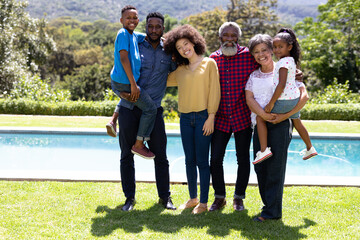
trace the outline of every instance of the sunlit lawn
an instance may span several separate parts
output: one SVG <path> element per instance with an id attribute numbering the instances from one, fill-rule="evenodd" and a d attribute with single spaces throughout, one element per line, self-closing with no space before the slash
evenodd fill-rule
<path id="1" fill-rule="evenodd" d="M 360 188 L 348 187 L 286 187 L 284 192 L 282 220 L 265 222 L 264 224 L 254 222 L 252 218 L 260 213 L 262 204 L 257 187 L 253 186 L 248 187 L 245 203 L 246 211 L 240 213 L 232 211 L 232 197 L 234 190 L 234 186 L 227 186 L 227 194 L 228 204 L 222 211 L 208 213 L 196 216 L 190 214 L 190 210 L 182 211 L 178 210 L 174 211 L 165 210 L 157 204 L 157 195 L 155 183 L 137 183 L 137 203 L 133 212 L 123 212 L 116 208 L 125 201 L 120 183 L 64 182 L 54 182 L 0 181 L 0 239 L 187 239 L 343 239 L 360 239 Z M 110 117 L 64 117 L 44 116 L 0 115 L 0 126 L 33 127 L 101 128 L 109 121 Z M 360 133 L 360 122 L 332 121 L 305 121 L 306 126 L 310 132 L 319 132 Z M 172 184 L 171 189 L 174 203 L 177 207 L 188 199 L 187 185 Z M 177 124 L 172 123 L 167 125 L 167 129 L 178 129 Z M 209 205 L 214 200 L 212 188 L 209 195 Z"/>
<path id="2" fill-rule="evenodd" d="M 106 123 L 110 120 L 110 117 L 72 117 L 56 116 L 12 115 L 0 115 L 0 126 L 10 126 L 33 127 L 52 127 L 75 128 L 104 128 Z M 360 133 L 360 122 L 354 121 L 307 121 L 305 120 L 303 121 L 309 132 L 330 133 Z M 174 123 L 165 125 L 168 130 L 176 129 L 180 128 Z M 170 123 L 170 121 L 166 121 L 166 123 Z"/>
<path id="3" fill-rule="evenodd" d="M 285 187 L 283 203 L 284 207 L 282 220 L 269 221 L 262 224 L 252 221 L 253 217 L 260 213 L 261 203 L 257 187 L 252 186 L 248 187 L 245 203 L 246 210 L 242 212 L 235 212 L 232 208 L 232 197 L 234 190 L 234 186 L 227 186 L 227 192 L 228 204 L 222 211 L 205 213 L 200 215 L 191 215 L 190 210 L 180 211 L 164 210 L 157 202 L 157 194 L 155 184 L 143 183 L 138 183 L 135 209 L 131 212 L 124 212 L 115 208 L 123 203 L 125 199 L 122 193 L 120 183 L 62 182 L 22 182 L 0 181 L 0 239 L 162 239 L 290 239 L 360 239 L 360 192 L 359 188 L 329 187 Z M 178 206 L 188 198 L 187 186 L 174 184 L 171 188 L 174 203 Z M 213 193 L 211 190 L 209 202 L 213 200 Z"/>

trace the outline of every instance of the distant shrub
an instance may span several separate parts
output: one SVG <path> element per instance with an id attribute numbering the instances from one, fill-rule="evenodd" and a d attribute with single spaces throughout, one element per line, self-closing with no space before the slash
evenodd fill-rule
<path id="1" fill-rule="evenodd" d="M 349 81 L 347 80 L 344 84 L 338 83 L 336 79 L 335 79 L 333 83 L 333 84 L 327 86 L 323 91 L 319 91 L 315 92 L 315 97 L 311 98 L 310 103 L 321 104 L 327 104 L 331 103 L 335 104 L 344 103 L 360 103 L 360 95 L 349 90 Z"/>
<path id="2" fill-rule="evenodd" d="M 301 111 L 301 119 L 308 120 L 334 120 L 355 121 L 360 121 L 360 104 L 307 104 Z"/>
<path id="3" fill-rule="evenodd" d="M 35 75 L 36 76 L 31 76 L 23 75 L 22 77 L 13 83 L 13 87 L 9 94 L 5 94 L 5 98 L 16 99 L 21 99 L 21 98 L 30 100 L 46 102 L 62 102 L 70 100 L 71 95 L 69 90 L 64 90 L 56 89 L 52 88 L 46 80 L 42 80 L 39 76 Z"/>
<path id="4" fill-rule="evenodd" d="M 74 116 L 111 116 L 118 101 L 78 101 L 56 102 L 46 102 L 24 99 L 0 99 L 0 114 L 14 114 L 37 115 L 51 115 Z M 305 120 L 329 120 L 360 121 L 360 104 L 307 104 L 301 111 L 301 118 Z M 175 111 L 164 110 L 164 118 L 171 120 L 176 120 L 179 114 Z"/>

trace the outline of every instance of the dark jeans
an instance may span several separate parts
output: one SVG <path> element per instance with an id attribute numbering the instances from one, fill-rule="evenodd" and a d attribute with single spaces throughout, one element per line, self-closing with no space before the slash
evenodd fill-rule
<path id="1" fill-rule="evenodd" d="M 119 142 L 121 151 L 120 168 L 122 188 L 126 198 L 135 198 L 135 179 L 134 156 L 131 152 L 131 148 L 134 144 L 136 139 L 139 123 L 142 112 L 138 107 L 134 107 L 133 111 L 120 105 L 119 114 Z M 149 148 L 156 156 L 154 160 L 156 184 L 159 197 L 164 199 L 170 196 L 169 183 L 169 164 L 166 153 L 166 149 L 167 139 L 165 131 L 165 126 L 162 115 L 163 111 L 162 107 L 158 108 L 154 127 L 150 136 L 151 140 L 148 143 Z"/>
<path id="2" fill-rule="evenodd" d="M 136 137 L 138 140 L 147 141 L 150 139 L 150 135 L 154 127 L 157 111 L 156 105 L 155 104 L 151 98 L 147 93 L 146 91 L 142 90 L 141 91 L 139 98 L 134 104 L 136 106 L 142 110 L 142 115 L 141 113 L 140 121 L 138 121 L 138 126 L 137 137 Z M 114 81 L 111 81 L 112 90 L 120 97 L 120 92 L 131 92 L 131 85 L 129 84 L 124 84 L 118 83 Z"/>
<path id="3" fill-rule="evenodd" d="M 197 167 L 199 171 L 200 181 L 200 203 L 208 203 L 208 196 L 210 181 L 209 156 L 209 151 L 211 139 L 212 135 L 208 136 L 203 136 L 203 126 L 208 117 L 207 109 L 203 111 L 187 113 L 181 113 L 180 120 L 180 126 L 181 136 L 185 157 L 186 172 L 189 192 L 190 198 L 194 198 L 197 197 Z"/>
<path id="4" fill-rule="evenodd" d="M 282 200 L 286 168 L 288 149 L 292 136 L 292 124 L 289 119 L 277 124 L 267 123 L 268 135 L 268 145 L 271 149 L 273 156 L 261 163 L 255 165 L 255 171 L 257 175 L 259 190 L 264 206 L 263 205 L 261 216 L 270 219 L 278 219 L 282 217 Z M 257 129 L 255 128 L 253 139 L 254 154 L 261 149 L 259 143 Z"/>
<path id="5" fill-rule="evenodd" d="M 242 130 L 234 133 L 237 161 L 238 168 L 237 169 L 237 176 L 235 188 L 234 198 L 238 198 L 245 199 L 245 192 L 248 184 L 250 172 L 250 156 L 249 151 L 251 140 L 252 131 L 251 127 Z M 210 167 L 212 179 L 212 183 L 215 193 L 215 197 L 220 198 L 225 198 L 226 195 L 223 164 L 226 147 L 231 137 L 232 133 L 228 133 L 215 129 L 212 139 L 211 146 L 211 154 Z"/>

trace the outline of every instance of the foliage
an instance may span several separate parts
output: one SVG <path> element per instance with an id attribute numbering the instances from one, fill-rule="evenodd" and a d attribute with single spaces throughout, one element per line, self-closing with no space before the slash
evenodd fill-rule
<path id="1" fill-rule="evenodd" d="M 102 100 L 104 97 L 105 89 L 111 88 L 110 83 L 111 83 L 109 74 L 112 66 L 110 65 L 104 66 L 97 64 L 91 65 L 85 65 L 75 69 L 75 71 L 70 75 L 65 76 L 64 82 L 61 86 L 65 89 L 69 89 L 71 93 L 72 100 Z"/>
<path id="2" fill-rule="evenodd" d="M 251 37 L 258 33 L 266 33 L 270 35 L 274 35 L 280 26 L 276 23 L 278 19 L 276 14 L 274 10 L 276 8 L 277 0 L 230 0 L 228 7 L 227 18 L 226 16 L 227 21 L 232 21 L 237 22 L 240 26 L 242 30 L 243 34 L 240 40 L 247 44 Z"/>
<path id="3" fill-rule="evenodd" d="M 224 22 L 229 21 L 237 22 L 241 28 L 242 32 L 242 36 L 240 39 L 241 44 L 246 46 L 252 36 L 257 33 L 266 33 L 273 35 L 276 31 L 278 27 L 276 23 L 277 17 L 273 9 L 276 5 L 276 0 L 230 0 L 231 4 L 228 6 L 228 10 L 224 10 L 217 8 L 213 10 L 190 16 L 187 19 L 189 23 L 198 29 L 201 34 L 205 37 L 208 49 L 211 53 L 219 48 L 219 28 Z"/>
<path id="4" fill-rule="evenodd" d="M 177 19 L 183 19 L 193 14 L 198 14 L 206 11 L 210 11 L 217 7 L 220 8 L 226 8 L 230 1 L 228 0 L 223 1 L 217 0 L 200 0 L 202 1 L 184 0 L 180 1 L 174 0 L 159 0 L 155 1 L 139 0 L 121 0 L 117 1 L 95 0 L 78 0 L 74 1 L 64 0 L 51 1 L 43 0 L 31 0 L 27 9 L 33 17 L 41 18 L 46 14 L 47 19 L 53 19 L 65 16 L 70 16 L 79 20 L 93 22 L 100 19 L 105 19 L 111 22 L 119 22 L 121 8 L 127 4 L 135 5 L 139 11 L 140 18 L 142 21 L 149 12 L 156 11 L 173 16 Z M 327 2 L 323 0 L 302 0 L 300 3 L 299 0 L 278 0 L 278 8 L 274 10 L 279 14 L 279 18 L 282 23 L 294 24 L 307 16 L 316 17 L 317 11 L 316 9 L 319 4 Z"/>
<path id="5" fill-rule="evenodd" d="M 311 98 L 310 102 L 313 103 L 317 104 L 340 103 L 360 103 L 360 96 L 359 94 L 355 94 L 350 90 L 349 89 L 349 81 L 347 80 L 344 84 L 338 83 L 336 79 L 335 80 L 332 85 L 328 85 L 323 91 L 319 91 L 315 93 L 315 97 Z"/>
<path id="6" fill-rule="evenodd" d="M 216 9 L 188 17 L 187 20 L 189 24 L 194 26 L 202 35 L 205 39 L 207 44 L 208 56 L 212 52 L 216 51 L 219 47 L 219 29 L 222 24 L 226 21 L 226 17 L 227 11 L 217 8 Z"/>
<path id="7" fill-rule="evenodd" d="M 43 102 L 25 99 L 0 99 L 0 114 L 15 114 L 38 115 L 48 115 L 71 116 L 111 116 L 118 101 L 119 100 L 109 101 L 78 101 L 56 102 Z M 305 120 L 333 120 L 356 121 L 360 121 L 360 103 L 355 104 L 307 104 L 301 111 L 301 118 Z M 176 118 L 177 112 L 168 108 L 169 107 L 164 106 L 165 109 L 164 114 L 165 117 L 169 116 Z"/>
<path id="8" fill-rule="evenodd" d="M 12 88 L 13 83 L 22 76 L 26 75 L 30 76 L 38 70 L 38 65 L 44 63 L 48 54 L 55 48 L 54 41 L 50 38 L 45 30 L 46 24 L 45 19 L 37 19 L 31 18 L 25 10 L 27 3 L 25 2 L 13 0 L 1 0 L 0 3 L 0 65 L 0 95 L 9 92 Z"/>
<path id="9" fill-rule="evenodd" d="M 36 75 L 32 77 L 23 76 L 18 80 L 14 82 L 13 87 L 10 93 L 5 96 L 11 99 L 16 99 L 25 98 L 29 100 L 39 101 L 46 102 L 55 102 L 68 101 L 70 98 L 70 90 L 61 90 L 53 88 L 44 80 L 41 80 L 39 76 Z"/>
<path id="10" fill-rule="evenodd" d="M 164 109 L 164 113 L 163 114 L 165 118 L 170 119 L 175 119 L 179 117 L 178 110 L 178 97 L 177 95 L 173 95 L 169 93 L 167 93 L 162 100 L 162 102 L 161 104 Z"/>
<path id="11" fill-rule="evenodd" d="M 358 103 L 356 104 L 307 104 L 301 111 L 301 119 L 308 120 L 332 120 L 355 121 L 360 121 L 360 104 Z"/>
<path id="12" fill-rule="evenodd" d="M 52 102 L 42 102 L 33 100 L 23 99 L 18 99 L 14 100 L 10 99 L 0 99 L 0 114 L 11 114 L 42 115 L 48 115 L 71 116 L 111 116 L 118 101 L 104 101 L 100 102 L 86 101 L 88 102 L 80 101 Z"/>
<path id="13" fill-rule="evenodd" d="M 306 73 L 309 69 L 314 75 L 309 80 L 310 85 L 320 84 L 321 89 L 331 84 L 334 78 L 338 79 L 339 83 L 345 83 L 346 80 L 349 80 L 350 89 L 359 92 L 360 88 L 360 23 L 359 19 L 360 13 L 360 1 L 336 0 L 329 0 L 327 3 L 318 7 L 319 14 L 316 22 L 311 18 L 306 18 L 294 27 L 299 37 L 305 37 L 300 42 L 302 49 L 303 58 L 302 65 Z M 321 81 L 316 81 L 317 78 Z"/>

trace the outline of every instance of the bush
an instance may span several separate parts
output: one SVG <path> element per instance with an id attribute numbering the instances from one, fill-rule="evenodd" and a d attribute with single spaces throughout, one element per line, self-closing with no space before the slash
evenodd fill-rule
<path id="1" fill-rule="evenodd" d="M 360 121 L 360 104 L 307 104 L 301 111 L 301 119 L 308 120 L 334 120 L 355 121 Z"/>
<path id="2" fill-rule="evenodd" d="M 0 99 L 0 114 L 14 114 L 37 115 L 51 115 L 74 116 L 111 116 L 118 101 L 87 101 L 89 102 L 81 101 L 53 102 L 45 102 L 23 99 L 18 99 L 14 100 L 8 99 Z M 356 121 L 360 121 L 360 104 L 308 104 L 301 110 L 301 119 L 308 120 L 333 120 Z M 169 119 L 177 119 L 177 112 L 165 110 L 164 112 L 164 116 Z"/>
<path id="3" fill-rule="evenodd" d="M 310 100 L 310 103 L 323 104 L 327 104 L 332 103 L 336 104 L 343 103 L 360 103 L 360 95 L 352 92 L 349 88 L 349 81 L 347 80 L 344 84 L 338 83 L 336 79 L 335 79 L 333 83 L 325 88 L 324 91 L 319 91 L 315 92 L 315 97 Z"/>
<path id="4" fill-rule="evenodd" d="M 19 99 L 23 98 L 25 99 L 37 101 L 54 102 L 62 102 L 70 100 L 71 95 L 69 90 L 65 90 L 55 89 L 50 86 L 46 80 L 41 80 L 39 76 L 35 75 L 35 76 L 22 75 L 19 80 L 17 80 L 13 83 L 13 87 L 9 94 L 4 96 L 11 99 Z"/>
<path id="5" fill-rule="evenodd" d="M 32 100 L 24 99 L 10 100 L 12 99 L 0 99 L 0 114 L 14 114 L 37 115 L 49 115 L 72 116 L 111 116 L 118 101 L 107 101 L 97 102 L 87 101 L 89 102 L 81 101 L 53 102 L 41 102 Z"/>

